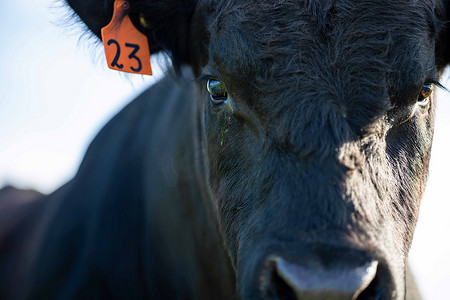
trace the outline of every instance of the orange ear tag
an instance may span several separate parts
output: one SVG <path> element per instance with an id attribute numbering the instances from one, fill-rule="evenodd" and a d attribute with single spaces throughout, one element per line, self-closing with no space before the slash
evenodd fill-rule
<path id="1" fill-rule="evenodd" d="M 130 4 L 124 0 L 115 0 L 113 17 L 110 23 L 101 30 L 103 44 L 104 46 L 108 67 L 115 70 L 132 73 L 141 74 L 152 75 L 152 71 L 150 63 L 150 54 L 147 36 L 137 30 L 131 21 L 127 13 Z"/>

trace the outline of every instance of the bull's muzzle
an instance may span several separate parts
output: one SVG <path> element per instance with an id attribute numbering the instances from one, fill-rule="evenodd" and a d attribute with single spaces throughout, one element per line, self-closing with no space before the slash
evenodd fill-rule
<path id="1" fill-rule="evenodd" d="M 271 255 L 266 259 L 260 275 L 260 289 L 262 294 L 265 299 L 299 299 L 306 300 L 319 299 L 336 300 L 347 299 L 351 300 L 376 299 L 392 299 L 389 276 L 386 275 L 381 264 L 375 260 L 368 260 L 362 263 L 359 261 L 348 261 L 344 263 L 324 265 L 319 263 L 313 263 L 303 264 L 294 262 L 278 256 Z"/>

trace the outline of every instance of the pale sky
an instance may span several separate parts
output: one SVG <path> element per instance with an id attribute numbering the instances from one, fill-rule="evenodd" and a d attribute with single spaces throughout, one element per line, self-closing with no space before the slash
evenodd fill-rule
<path id="1" fill-rule="evenodd" d="M 152 66 L 157 76 L 145 77 L 137 75 L 124 76 L 106 67 L 101 47 L 86 39 L 79 39 L 79 31 L 65 25 L 63 10 L 51 7 L 55 0 L 16 0 L 2 2 L 0 13 L 0 99 L 0 187 L 8 183 L 21 187 L 33 188 L 49 193 L 73 176 L 89 143 L 103 125 L 118 111 L 161 74 L 153 60 Z M 450 210 L 449 181 L 450 159 L 448 149 L 450 145 L 450 96 L 438 91 L 438 106 L 433 150 L 428 185 L 422 202 L 421 213 L 410 258 L 424 298 L 430 300 L 449 300 L 448 291 L 450 284 Z M 450 88 L 450 82 L 443 81 Z"/>

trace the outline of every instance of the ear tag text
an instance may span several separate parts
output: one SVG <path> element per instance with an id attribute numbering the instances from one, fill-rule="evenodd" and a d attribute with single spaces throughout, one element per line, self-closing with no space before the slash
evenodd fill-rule
<path id="1" fill-rule="evenodd" d="M 133 24 L 127 12 L 130 4 L 124 0 L 115 0 L 113 17 L 110 23 L 106 26 L 102 28 L 101 33 L 107 61 L 109 68 L 120 71 L 139 74 L 152 75 L 152 71 L 150 63 L 150 54 L 147 36 L 140 32 Z"/>

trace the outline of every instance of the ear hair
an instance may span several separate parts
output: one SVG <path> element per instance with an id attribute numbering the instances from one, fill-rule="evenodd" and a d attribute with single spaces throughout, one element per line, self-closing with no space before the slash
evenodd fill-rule
<path id="1" fill-rule="evenodd" d="M 79 17 L 81 21 L 85 23 L 90 30 L 98 37 L 101 38 L 101 29 L 109 23 L 112 17 L 113 11 L 113 6 L 114 0 L 96 0 L 92 1 L 80 0 L 65 0 L 67 3 Z"/>

